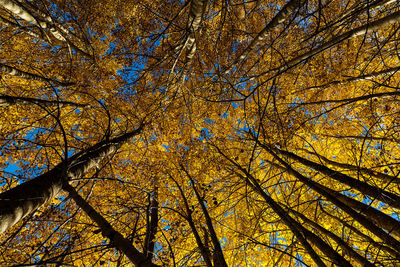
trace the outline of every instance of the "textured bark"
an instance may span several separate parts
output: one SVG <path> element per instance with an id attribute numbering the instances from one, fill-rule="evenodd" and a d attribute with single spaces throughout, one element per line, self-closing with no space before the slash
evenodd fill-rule
<path id="1" fill-rule="evenodd" d="M 198 33 L 206 7 L 208 0 L 192 0 L 189 15 L 189 19 L 187 25 L 188 31 L 189 31 L 187 39 L 184 48 L 188 48 L 188 52 L 187 52 L 185 64 L 189 65 L 193 58 L 197 48 L 196 41 L 196 36 Z"/>
<path id="2" fill-rule="evenodd" d="M 5 192 L 0 194 L 0 233 L 4 232 L 23 218 L 31 213 L 58 194 L 61 190 L 63 181 L 66 177 L 60 164 L 57 167 L 48 172 Z"/>
<path id="3" fill-rule="evenodd" d="M 331 169 L 325 166 L 315 162 L 309 160 L 299 156 L 291 152 L 279 149 L 273 149 L 283 155 L 288 157 L 298 162 L 328 176 L 333 179 L 337 181 L 347 185 L 356 190 L 362 193 L 371 197 L 372 199 L 376 199 L 400 210 L 400 197 L 397 195 L 374 186 L 372 186 L 367 183 L 353 178 L 340 172 Z"/>
<path id="4" fill-rule="evenodd" d="M 4 73 L 10 75 L 20 78 L 31 80 L 34 80 L 48 84 L 58 85 L 63 86 L 67 86 L 72 85 L 72 83 L 64 82 L 62 82 L 44 77 L 39 75 L 23 71 L 13 67 L 0 63 L 0 73 Z"/>
<path id="5" fill-rule="evenodd" d="M 88 58 L 93 58 L 92 56 L 75 45 L 72 41 L 65 37 L 68 35 L 69 31 L 59 24 L 52 20 L 52 18 L 39 10 L 28 2 L 25 3 L 31 8 L 27 8 L 17 1 L 11 0 L 0 0 L 0 6 L 2 6 L 13 14 L 29 23 L 30 23 L 37 27 L 43 32 L 43 29 L 47 29 L 55 39 L 61 43 L 66 43 L 76 51 Z M 48 41 L 48 39 L 42 38 L 43 36 L 37 34 L 17 24 L 11 22 L 1 17 L 0 21 L 8 25 L 13 27 L 15 29 L 19 29 L 31 35 L 44 40 L 44 41 Z"/>
<path id="6" fill-rule="evenodd" d="M 114 152 L 128 140 L 132 137 L 140 133 L 142 125 L 137 130 L 108 141 L 101 142 L 85 150 L 62 162 L 48 172 L 20 185 L 0 194 L 0 234 L 9 228 L 44 204 L 60 192 L 64 183 L 68 182 L 68 179 L 80 177 L 92 168 L 98 166 L 99 162 Z"/>
<path id="7" fill-rule="evenodd" d="M 84 199 L 80 196 L 72 186 L 66 183 L 63 188 L 81 209 L 96 223 L 101 230 L 103 236 L 109 238 L 112 245 L 129 258 L 129 260 L 137 266 L 143 267 L 152 266 L 159 266 L 150 262 L 145 255 L 137 250 L 131 243 L 130 241 L 122 236 L 122 234 L 115 230 L 105 218 L 100 214 Z"/>
<path id="8" fill-rule="evenodd" d="M 58 30 L 58 29 L 49 23 L 48 19 L 45 19 L 48 17 L 42 17 L 40 18 L 33 15 L 32 12 L 28 11 L 26 8 L 16 1 L 10 0 L 0 0 L 0 5 L 15 15 L 21 18 L 27 22 L 39 27 L 43 29 L 48 28 L 52 34 L 55 38 L 61 41 L 65 41 L 65 39 L 62 35 Z"/>
<path id="9" fill-rule="evenodd" d="M 23 7 L 18 3 L 12 0 L 0 0 L 0 6 L 2 6 L 6 9 L 10 11 L 12 13 L 26 21 L 40 27 L 45 27 L 45 24 L 40 24 L 38 20 L 29 12 Z"/>
<path id="10" fill-rule="evenodd" d="M 68 101 L 48 100 L 40 99 L 25 97 L 21 97 L 5 95 L 0 95 L 0 108 L 1 106 L 22 105 L 28 105 L 35 104 L 41 106 L 65 106 L 82 107 L 86 107 L 89 105 L 75 103 L 73 102 Z"/>
<path id="11" fill-rule="evenodd" d="M 159 211 L 158 204 L 158 188 L 156 187 L 153 192 L 153 197 L 152 197 L 147 216 L 147 228 L 146 235 L 144 243 L 144 250 L 143 250 L 147 259 L 151 261 L 153 257 L 155 245 L 155 236 L 157 232 L 158 222 L 159 218 L 158 209 Z"/>

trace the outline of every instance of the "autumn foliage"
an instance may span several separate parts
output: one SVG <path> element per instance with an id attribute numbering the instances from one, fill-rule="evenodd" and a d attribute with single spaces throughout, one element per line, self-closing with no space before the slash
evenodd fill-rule
<path id="1" fill-rule="evenodd" d="M 43 266 L 400 266 L 400 139 L 399 70 L 400 6 L 396 0 L 253 0 L 124 1 L 84 0 L 0 0 L 0 266 L 39 264 Z"/>

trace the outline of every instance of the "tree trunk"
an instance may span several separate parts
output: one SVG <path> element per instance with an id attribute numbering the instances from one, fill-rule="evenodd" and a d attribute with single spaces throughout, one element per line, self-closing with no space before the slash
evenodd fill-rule
<path id="1" fill-rule="evenodd" d="M 334 166 L 349 170 L 358 171 L 365 174 L 375 177 L 383 181 L 388 184 L 394 183 L 396 184 L 400 184 L 400 180 L 398 177 L 378 172 L 367 168 L 351 165 L 352 164 L 343 163 L 331 160 L 323 156 L 307 150 L 305 150 L 306 152 L 317 156 L 317 157 L 325 162 Z M 363 139 L 367 139 L 370 137 L 366 137 L 358 136 L 358 138 Z"/>
<path id="2" fill-rule="evenodd" d="M 155 243 L 155 236 L 157 232 L 158 222 L 159 218 L 158 209 L 159 211 L 158 202 L 158 189 L 156 185 L 153 190 L 153 195 L 151 199 L 150 204 L 147 211 L 147 228 L 146 235 L 144 243 L 144 250 L 143 250 L 147 259 L 151 261 L 153 257 L 154 253 Z"/>
<path id="3" fill-rule="evenodd" d="M 245 177 L 237 173 L 236 174 L 240 177 L 259 194 L 261 195 L 266 202 L 290 229 L 303 245 L 318 266 L 326 266 L 315 252 L 310 245 L 309 242 L 317 247 L 328 257 L 339 266 L 351 266 L 349 262 L 345 258 L 339 254 L 331 247 L 324 241 L 319 237 L 307 229 L 294 219 L 277 203 L 269 196 L 264 192 L 261 187 L 253 176 L 244 169 L 237 165 L 246 176 Z M 251 182 L 247 177 L 251 178 Z"/>
<path id="4" fill-rule="evenodd" d="M 74 102 L 58 100 L 51 100 L 39 99 L 27 97 L 21 97 L 5 95 L 0 95 L 0 107 L 3 106 L 9 106 L 18 104 L 19 105 L 28 105 L 35 104 L 41 106 L 63 106 L 82 107 L 86 107 L 89 105 L 74 103 Z"/>
<path id="5" fill-rule="evenodd" d="M 258 45 L 265 39 L 270 32 L 272 30 L 279 24 L 285 22 L 289 17 L 296 9 L 301 7 L 305 4 L 306 0 L 291 0 L 279 11 L 265 27 L 262 31 L 260 31 L 257 35 L 243 51 L 239 56 L 234 59 L 229 68 L 224 71 L 226 75 L 232 68 L 234 66 L 242 60 Z"/>
<path id="6" fill-rule="evenodd" d="M 96 223 L 101 230 L 103 236 L 109 238 L 111 244 L 126 256 L 127 256 L 132 263 L 139 267 L 145 267 L 158 266 L 158 265 L 151 263 L 151 259 L 149 260 L 144 254 L 140 252 L 132 245 L 130 241 L 122 236 L 122 234 L 115 230 L 105 218 L 100 214 L 84 199 L 83 199 L 69 183 L 65 183 L 63 188 L 81 209 Z"/>
<path id="7" fill-rule="evenodd" d="M 274 72 L 281 73 L 291 68 L 312 57 L 322 52 L 327 49 L 331 48 L 331 47 L 344 41 L 367 33 L 368 32 L 372 32 L 378 29 L 387 25 L 394 24 L 400 20 L 400 11 L 398 11 L 378 20 L 359 27 L 337 36 L 326 42 L 321 45 L 320 46 L 292 59 L 287 61 L 282 65 L 274 69 L 271 69 L 263 74 Z"/>
<path id="8" fill-rule="evenodd" d="M 138 129 L 120 136 L 111 140 L 105 140 L 85 150 L 62 162 L 48 172 L 28 181 L 0 194 L 0 233 L 4 232 L 23 218 L 44 204 L 60 192 L 64 183 L 67 183 L 69 179 L 83 176 L 87 172 L 92 168 L 98 166 L 101 160 L 110 155 L 132 137 L 140 133 L 143 126 L 142 124 Z"/>
<path id="9" fill-rule="evenodd" d="M 372 199 L 376 199 L 389 205 L 395 208 L 400 209 L 400 197 L 397 195 L 374 186 L 370 185 L 367 183 L 353 178 L 349 176 L 339 172 L 331 169 L 325 166 L 311 161 L 307 159 L 301 157 L 291 152 L 275 148 L 274 150 L 300 163 L 328 176 L 333 179 L 347 185 L 356 190 L 366 195 L 371 197 Z"/>
<path id="10" fill-rule="evenodd" d="M 346 79 L 347 80 L 338 81 L 334 81 L 324 84 L 316 86 L 309 87 L 306 89 L 322 89 L 327 88 L 331 86 L 338 85 L 343 85 L 348 83 L 360 81 L 371 80 L 378 77 L 382 75 L 390 75 L 395 73 L 399 71 L 400 67 L 398 66 L 399 67 L 395 67 L 387 69 L 386 69 L 376 72 Z"/>
<path id="11" fill-rule="evenodd" d="M 319 256 L 315 251 L 310 244 L 310 242 L 317 247 L 338 266 L 351 266 L 349 262 L 345 258 L 339 254 L 331 247 L 324 241 L 318 236 L 313 233 L 307 229 L 294 219 L 276 202 L 264 191 L 256 179 L 248 171 L 228 157 L 218 148 L 217 149 L 220 154 L 237 167 L 245 176 L 239 173 L 233 172 L 239 177 L 265 200 L 265 201 L 289 228 L 295 236 L 302 244 L 311 257 L 314 261 L 316 265 L 321 266 L 326 266 Z"/>
<path id="12" fill-rule="evenodd" d="M 62 86 L 67 86 L 72 85 L 72 83 L 66 82 L 62 82 L 44 77 L 39 75 L 23 71 L 13 67 L 0 63 L 0 72 L 20 78 L 31 80 L 34 80 L 48 84 L 50 84 Z"/>
<path id="13" fill-rule="evenodd" d="M 188 49 L 185 62 L 186 65 L 190 65 L 190 61 L 191 62 L 196 51 L 197 46 L 196 43 L 196 36 L 198 33 L 199 28 L 205 11 L 208 0 L 192 0 L 189 15 L 189 19 L 187 25 L 189 32 L 184 48 L 187 47 Z"/>
<path id="14" fill-rule="evenodd" d="M 192 214 L 193 210 L 190 209 L 189 204 L 185 195 L 181 187 L 177 181 L 170 175 L 169 176 L 173 181 L 176 185 L 182 197 L 184 204 L 186 210 L 187 216 L 184 216 L 188 223 L 191 229 L 196 241 L 196 243 L 200 251 L 201 256 L 202 256 L 206 266 L 208 267 L 212 267 L 211 254 L 208 248 L 203 243 L 194 223 L 192 216 Z"/>
<path id="15" fill-rule="evenodd" d="M 397 251 L 400 252 L 400 242 L 391 236 L 389 233 L 393 233 L 399 236 L 400 230 L 400 223 L 389 216 L 363 203 L 357 201 L 341 194 L 318 183 L 304 176 L 295 170 L 287 163 L 275 154 L 272 150 L 265 146 L 264 147 L 267 151 L 285 167 L 287 171 L 299 180 L 321 195 L 348 214 L 355 220 L 357 221 L 367 229 L 385 242 Z M 372 223 L 369 219 L 375 221 L 380 227 Z M 381 227 L 385 228 L 389 232 L 385 232 Z"/>
<path id="16" fill-rule="evenodd" d="M 33 24 L 38 27 L 45 28 L 45 23 L 40 23 L 34 16 L 18 3 L 12 0 L 0 0 L 0 6 L 2 6 L 6 9 L 10 11 L 12 13 L 26 21 Z"/>
<path id="17" fill-rule="evenodd" d="M 317 223 L 307 218 L 307 217 L 300 213 L 294 210 L 287 207 L 288 210 L 296 216 L 300 217 L 303 222 L 309 225 L 315 229 L 319 232 L 326 235 L 333 240 L 341 247 L 344 252 L 363 266 L 376 266 L 370 262 L 364 257 L 363 257 L 359 254 L 351 247 L 341 238 L 335 234 L 321 226 Z"/>
<path id="18" fill-rule="evenodd" d="M 189 173 L 184 167 L 185 166 L 181 165 L 182 170 L 185 172 L 191 182 L 194 191 L 197 199 L 201 207 L 201 208 L 206 220 L 206 224 L 208 229 L 210 233 L 211 240 L 213 244 L 214 250 L 214 266 L 224 267 L 228 266 L 225 260 L 221 246 L 217 235 L 214 229 L 212 221 L 203 200 L 200 195 L 195 185 L 195 182 Z"/>

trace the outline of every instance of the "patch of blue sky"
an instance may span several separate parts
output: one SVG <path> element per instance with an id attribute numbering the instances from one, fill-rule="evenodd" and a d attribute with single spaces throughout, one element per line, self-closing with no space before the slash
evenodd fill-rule
<path id="1" fill-rule="evenodd" d="M 228 241 L 226 237 L 221 237 L 223 238 L 220 238 L 219 242 L 221 246 L 221 248 L 224 248 L 227 244 Z"/>
<path id="2" fill-rule="evenodd" d="M 231 102 L 231 104 L 233 107 L 234 108 L 240 107 L 242 105 L 238 102 Z"/>
<path id="3" fill-rule="evenodd" d="M 235 40 L 232 42 L 231 48 L 232 46 L 232 52 L 234 53 L 230 54 L 234 57 L 232 58 L 236 58 L 236 53 L 238 49 L 238 48 L 241 44 L 239 41 Z"/>
<path id="4" fill-rule="evenodd" d="M 160 221 L 166 225 L 163 227 L 163 230 L 169 230 L 171 228 L 170 223 L 171 222 L 163 218 L 159 219 L 162 220 Z"/>
<path id="5" fill-rule="evenodd" d="M 389 216 L 399 221 L 400 221 L 400 215 L 398 213 L 392 212 L 393 213 L 389 214 Z"/>
<path id="6" fill-rule="evenodd" d="M 221 116 L 221 117 L 226 119 L 229 115 L 229 112 L 224 112 Z"/>
<path id="7" fill-rule="evenodd" d="M 117 45 L 118 44 L 116 44 L 112 42 L 111 43 L 110 41 L 109 46 L 106 52 L 105 51 L 105 55 L 108 55 L 113 53 L 114 52 Z"/>
<path id="8" fill-rule="evenodd" d="M 256 137 L 260 136 L 259 135 L 258 131 L 255 131 L 255 129 L 251 128 L 250 127 L 249 132 Z"/>
<path id="9" fill-rule="evenodd" d="M 282 244 L 280 243 L 286 244 L 287 242 L 288 241 L 284 238 L 279 236 L 279 232 L 275 232 L 268 235 L 269 236 L 269 240 L 271 244 Z"/>
<path id="10" fill-rule="evenodd" d="M 349 192 L 351 191 L 346 190 L 344 191 L 343 192 L 344 195 L 356 198 L 357 196 L 357 194 L 353 193 Z"/>
<path id="11" fill-rule="evenodd" d="M 214 123 L 215 122 L 211 119 L 204 119 L 204 122 L 208 124 L 213 125 Z"/>
<path id="12" fill-rule="evenodd" d="M 303 257 L 298 253 L 296 253 L 295 260 L 295 266 L 300 266 L 304 267 L 302 266 L 306 267 L 306 266 L 303 261 Z"/>
<path id="13" fill-rule="evenodd" d="M 17 173 L 19 169 L 18 164 L 8 163 L 7 167 L 1 170 L 0 171 L 0 175 L 1 179 L 0 180 L 0 186 L 2 186 L 2 187 L 6 185 L 8 180 L 16 180 L 20 183 L 23 182 L 21 178 Z"/>
<path id="14" fill-rule="evenodd" d="M 304 99 L 300 97 L 295 97 L 292 102 L 292 103 L 289 104 L 290 107 L 295 107 L 299 104 L 304 103 Z"/>
<path id="15" fill-rule="evenodd" d="M 183 148 L 184 150 L 188 150 L 191 148 L 183 144 L 178 144 L 179 149 L 180 148 Z"/>
<path id="16" fill-rule="evenodd" d="M 210 134 L 210 132 L 208 128 L 202 128 L 201 131 L 201 133 L 199 138 L 202 142 L 203 140 L 207 141 L 212 137 L 215 135 Z"/>

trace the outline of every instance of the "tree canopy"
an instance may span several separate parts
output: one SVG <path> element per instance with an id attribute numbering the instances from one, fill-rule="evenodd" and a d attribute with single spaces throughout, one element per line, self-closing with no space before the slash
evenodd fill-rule
<path id="1" fill-rule="evenodd" d="M 189 0 L 185 1 L 25 0 L 0 0 L 0 265 L 5 266 L 100 266 L 357 266 L 396 266 L 400 264 L 400 107 L 399 103 L 400 63 L 400 4 L 395 0 Z"/>

